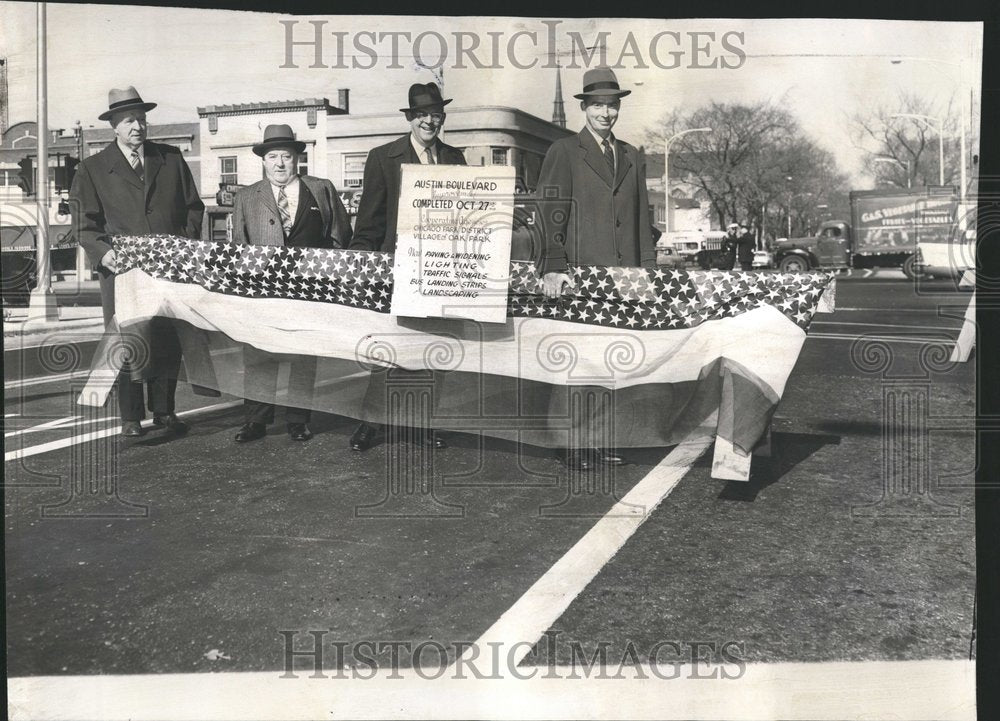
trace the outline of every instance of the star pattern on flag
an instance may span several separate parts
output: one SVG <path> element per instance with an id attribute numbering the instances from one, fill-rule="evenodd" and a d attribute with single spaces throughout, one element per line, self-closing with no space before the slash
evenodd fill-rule
<path id="1" fill-rule="evenodd" d="M 555 300 L 544 296 L 542 283 L 533 262 L 511 261 L 507 315 L 511 317 L 539 318 L 636 330 L 686 329 L 771 306 L 801 328 L 807 330 L 823 293 L 834 277 L 830 272 L 790 273 L 585 266 L 569 268 L 573 289 Z M 387 253 L 314 248 L 246 245 L 196 240 L 166 235 L 151 236 L 118 236 L 113 239 L 122 273 L 136 267 L 152 277 L 180 283 L 197 284 L 210 291 L 251 298 L 279 298 L 338 304 L 388 314 L 392 292 L 393 256 Z"/>

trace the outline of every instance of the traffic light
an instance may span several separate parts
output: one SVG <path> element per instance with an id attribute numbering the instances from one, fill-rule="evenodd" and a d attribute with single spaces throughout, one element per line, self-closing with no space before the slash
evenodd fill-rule
<path id="1" fill-rule="evenodd" d="M 56 184 L 56 191 L 69 190 L 72 186 L 73 179 L 75 175 L 76 169 L 80 161 L 74 157 L 66 155 L 62 159 L 62 167 L 56 168 L 55 176 Z"/>
<path id="2" fill-rule="evenodd" d="M 26 157 L 18 162 L 20 168 L 19 173 L 19 178 L 18 187 L 27 195 L 34 195 L 34 171 L 31 157 Z"/>

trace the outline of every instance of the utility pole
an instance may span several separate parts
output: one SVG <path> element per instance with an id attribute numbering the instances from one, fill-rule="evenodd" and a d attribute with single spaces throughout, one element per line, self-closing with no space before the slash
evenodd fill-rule
<path id="1" fill-rule="evenodd" d="M 37 12 L 37 152 L 38 156 L 36 198 L 36 286 L 30 293 L 27 322 L 45 322 L 59 319 L 56 299 L 51 286 L 51 274 L 49 240 L 49 199 L 47 98 L 46 3 L 40 2 L 36 4 Z"/>

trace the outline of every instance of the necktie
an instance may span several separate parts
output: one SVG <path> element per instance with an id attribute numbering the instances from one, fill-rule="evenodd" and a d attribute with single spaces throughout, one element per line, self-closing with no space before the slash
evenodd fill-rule
<path id="1" fill-rule="evenodd" d="M 435 164 L 432 153 L 430 148 L 425 148 L 425 153 L 427 160 L 427 164 Z"/>
<path id="2" fill-rule="evenodd" d="M 613 178 L 615 174 L 615 157 L 608 138 L 603 139 L 604 156 L 606 161 L 611 172 Z"/>
<path id="3" fill-rule="evenodd" d="M 143 167 L 141 158 L 137 151 L 133 150 L 130 160 L 130 164 L 133 169 L 141 180 L 143 177 Z"/>
<path id="4" fill-rule="evenodd" d="M 286 235 L 288 235 L 292 227 L 292 221 L 287 197 L 284 186 L 280 186 L 278 195 L 277 204 L 282 226 Z"/>

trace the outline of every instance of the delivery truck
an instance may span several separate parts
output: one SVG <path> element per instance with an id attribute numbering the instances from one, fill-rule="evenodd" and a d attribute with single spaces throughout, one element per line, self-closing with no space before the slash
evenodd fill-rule
<path id="1" fill-rule="evenodd" d="M 911 279 L 921 273 L 919 246 L 926 243 L 937 245 L 964 242 L 957 224 L 958 204 L 957 188 L 946 186 L 931 186 L 908 189 L 856 191 L 850 193 L 851 222 L 833 220 L 822 222 L 815 236 L 776 240 L 773 250 L 775 266 L 783 272 L 801 272 L 813 269 L 880 268 L 899 267 Z"/>

